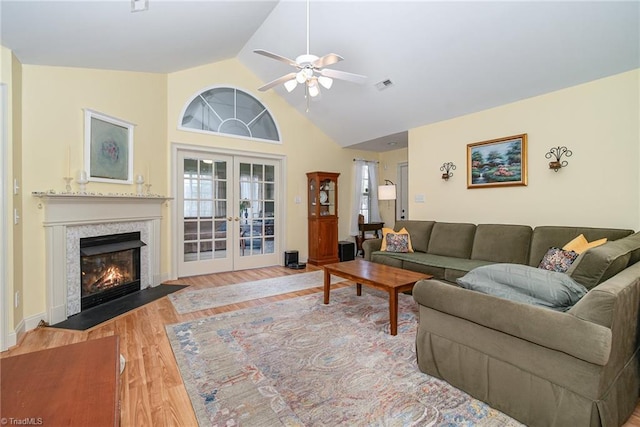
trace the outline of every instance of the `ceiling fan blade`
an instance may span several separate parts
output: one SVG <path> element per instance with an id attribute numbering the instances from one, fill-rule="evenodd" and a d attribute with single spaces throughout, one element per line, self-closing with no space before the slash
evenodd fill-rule
<path id="1" fill-rule="evenodd" d="M 298 67 L 298 65 L 295 61 L 277 54 L 260 49 L 257 49 L 253 52 L 279 61 L 280 61 L 292 66 L 297 67 Z"/>
<path id="2" fill-rule="evenodd" d="M 327 66 L 331 65 L 343 60 L 344 58 L 339 55 L 332 53 L 328 54 L 323 56 L 324 57 L 319 58 L 312 63 L 313 66 L 317 68 L 323 68 Z"/>
<path id="3" fill-rule="evenodd" d="M 270 89 L 280 84 L 286 83 L 285 82 L 296 78 L 296 73 L 292 72 L 279 78 L 272 81 L 258 88 L 259 91 L 265 91 Z"/>
<path id="4" fill-rule="evenodd" d="M 327 77 L 349 81 L 354 83 L 363 84 L 367 81 L 367 77 L 362 75 L 341 71 L 337 70 L 327 69 L 323 69 L 318 72 L 322 75 Z"/>

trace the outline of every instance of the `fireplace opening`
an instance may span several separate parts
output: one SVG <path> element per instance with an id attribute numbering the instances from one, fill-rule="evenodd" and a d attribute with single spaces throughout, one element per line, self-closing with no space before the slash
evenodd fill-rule
<path id="1" fill-rule="evenodd" d="M 80 239 L 81 289 L 81 310 L 85 310 L 140 290 L 141 285 L 140 272 L 140 248 L 147 245 L 140 240 L 140 232 L 131 232 Z"/>

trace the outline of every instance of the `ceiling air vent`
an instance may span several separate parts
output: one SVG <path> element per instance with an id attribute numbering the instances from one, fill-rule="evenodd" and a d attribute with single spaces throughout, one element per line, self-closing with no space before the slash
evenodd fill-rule
<path id="1" fill-rule="evenodd" d="M 375 84 L 375 85 L 378 90 L 382 90 L 387 88 L 393 85 L 393 82 L 389 79 L 385 79 Z"/>

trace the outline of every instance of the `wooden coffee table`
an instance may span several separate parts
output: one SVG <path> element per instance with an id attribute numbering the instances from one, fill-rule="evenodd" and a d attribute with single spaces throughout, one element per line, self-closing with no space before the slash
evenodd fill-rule
<path id="1" fill-rule="evenodd" d="M 50 426 L 118 426 L 120 421 L 120 362 L 119 339 L 116 335 L 0 359 L 0 425 L 26 424 Z"/>
<path id="2" fill-rule="evenodd" d="M 361 285 L 363 284 L 370 287 L 388 292 L 389 298 L 390 335 L 397 335 L 398 293 L 411 290 L 416 282 L 422 279 L 431 279 L 433 276 L 358 259 L 355 260 L 324 265 L 324 304 L 328 304 L 330 297 L 330 276 L 335 275 L 356 282 L 357 295 L 361 296 Z"/>

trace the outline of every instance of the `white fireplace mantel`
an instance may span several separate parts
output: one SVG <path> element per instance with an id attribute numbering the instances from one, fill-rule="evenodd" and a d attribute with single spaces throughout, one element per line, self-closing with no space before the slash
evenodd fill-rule
<path id="1" fill-rule="evenodd" d="M 75 302 L 75 296 L 79 291 L 79 259 L 77 238 L 106 233 L 139 230 L 146 244 L 141 253 L 141 284 L 141 288 L 160 285 L 161 279 L 161 231 L 162 205 L 172 199 L 160 196 L 113 195 L 36 193 L 32 195 L 40 199 L 38 207 L 44 209 L 44 217 L 43 224 L 45 228 L 46 256 L 47 311 L 49 324 L 59 323 L 79 311 Z"/>

